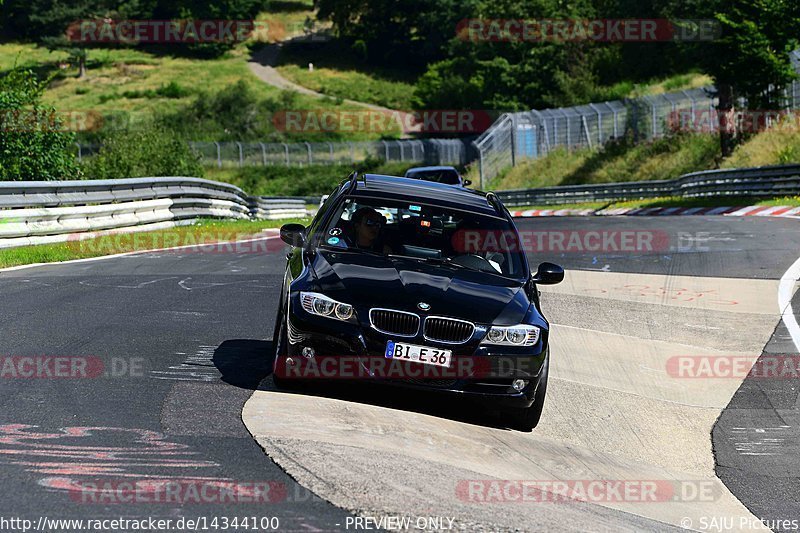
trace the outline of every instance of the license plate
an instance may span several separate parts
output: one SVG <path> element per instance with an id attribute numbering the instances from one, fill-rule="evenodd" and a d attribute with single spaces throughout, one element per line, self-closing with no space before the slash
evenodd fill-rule
<path id="1" fill-rule="evenodd" d="M 451 365 L 452 355 L 452 351 L 442 349 L 388 341 L 385 354 L 385 358 L 417 362 L 430 365 L 444 367 L 448 367 Z"/>

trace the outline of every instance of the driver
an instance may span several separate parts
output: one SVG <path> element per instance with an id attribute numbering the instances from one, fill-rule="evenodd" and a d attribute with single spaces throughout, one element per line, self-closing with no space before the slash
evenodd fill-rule
<path id="1" fill-rule="evenodd" d="M 382 229 L 386 222 L 386 219 L 374 209 L 370 207 L 361 207 L 353 215 L 351 220 L 353 225 L 354 233 L 354 247 L 380 253 L 388 254 L 393 253 L 391 249 L 384 241 L 382 233 Z"/>

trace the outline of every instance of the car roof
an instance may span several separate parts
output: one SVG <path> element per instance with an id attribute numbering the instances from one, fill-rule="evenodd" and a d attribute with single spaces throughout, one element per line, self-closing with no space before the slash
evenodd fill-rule
<path id="1" fill-rule="evenodd" d="M 436 171 L 447 170 L 458 171 L 454 167 L 450 166 L 429 166 L 425 167 L 414 167 L 407 170 L 407 172 L 428 171 Z"/>
<path id="2" fill-rule="evenodd" d="M 503 217 L 487 199 L 486 193 L 469 189 L 454 187 L 450 185 L 414 179 L 372 174 L 367 174 L 358 177 L 356 187 L 353 191 L 349 192 L 348 196 L 377 197 L 411 202 L 428 203 L 451 208 L 471 211 L 498 217 Z"/>

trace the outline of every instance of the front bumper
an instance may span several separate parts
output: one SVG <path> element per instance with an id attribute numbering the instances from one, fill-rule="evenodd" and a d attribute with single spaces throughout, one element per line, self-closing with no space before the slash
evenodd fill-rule
<path id="1" fill-rule="evenodd" d="M 543 329 L 538 343 L 530 347 L 483 346 L 477 338 L 462 344 L 441 343 L 424 339 L 421 334 L 415 337 L 394 337 L 378 332 L 367 325 L 348 323 L 311 315 L 293 305 L 287 321 L 287 353 L 276 363 L 276 370 L 284 379 L 319 380 L 325 381 L 350 380 L 377 382 L 392 386 L 454 394 L 501 406 L 528 407 L 532 404 L 541 379 L 543 366 L 547 357 L 547 331 Z M 453 355 L 450 367 L 444 368 L 413 362 L 402 362 L 384 357 L 388 340 L 451 350 Z M 517 391 L 511 385 L 517 378 L 527 382 L 522 390 Z"/>

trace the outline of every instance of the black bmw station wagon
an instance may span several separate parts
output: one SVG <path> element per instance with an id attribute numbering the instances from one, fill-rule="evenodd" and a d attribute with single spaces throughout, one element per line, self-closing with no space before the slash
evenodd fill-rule
<path id="1" fill-rule="evenodd" d="M 549 326 L 540 309 L 537 285 L 561 283 L 565 274 L 561 266 L 543 262 L 535 274 L 531 272 L 511 215 L 494 194 L 403 178 L 354 174 L 329 196 L 310 225 L 288 224 L 281 228 L 281 238 L 291 246 L 275 327 L 274 381 L 278 387 L 292 387 L 311 378 L 372 380 L 466 395 L 499 405 L 508 415 L 509 425 L 527 430 L 536 426 L 541 415 L 547 386 L 549 359 Z"/>

